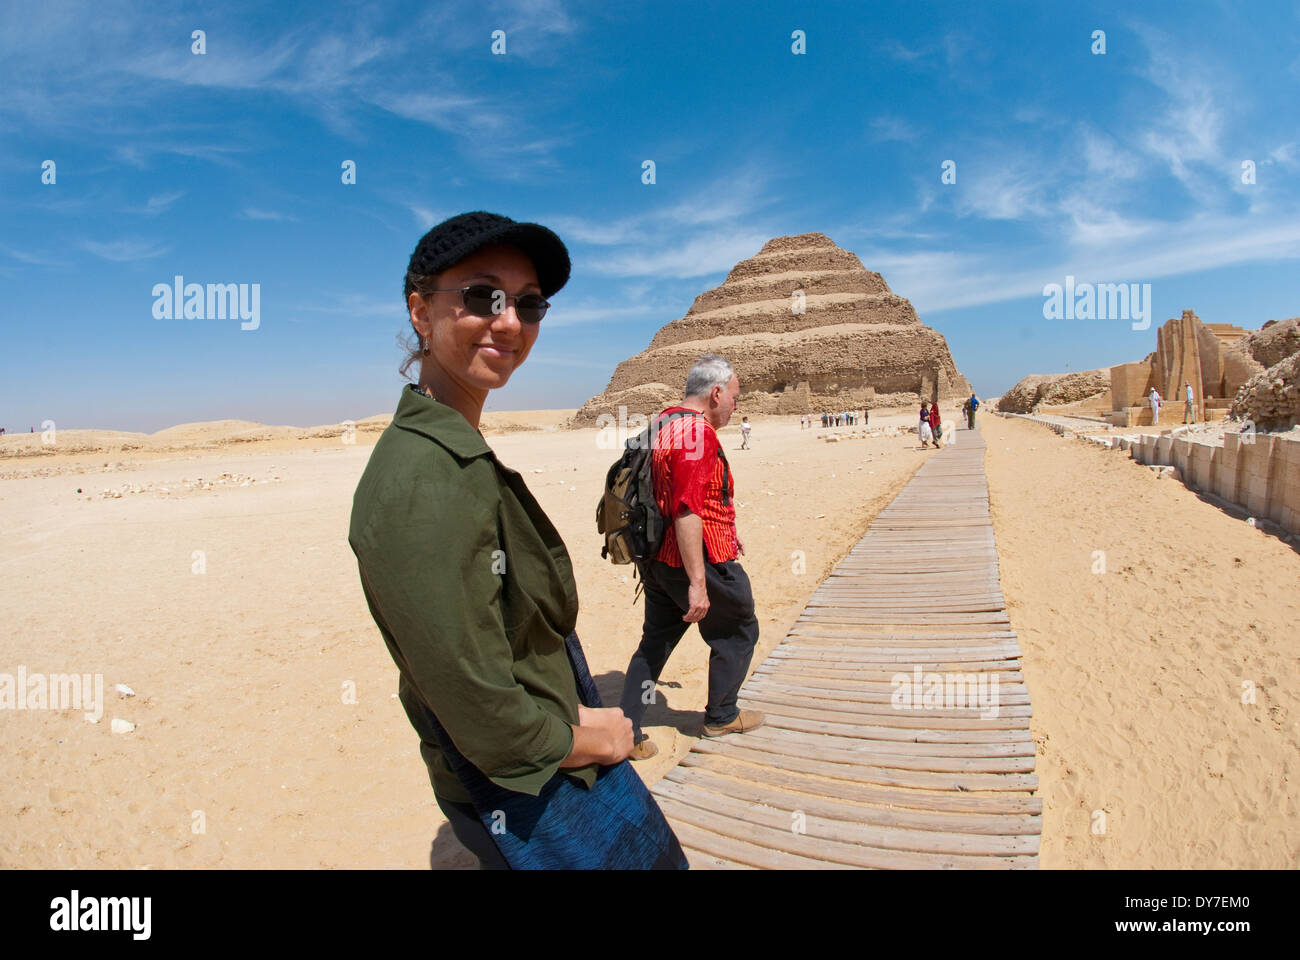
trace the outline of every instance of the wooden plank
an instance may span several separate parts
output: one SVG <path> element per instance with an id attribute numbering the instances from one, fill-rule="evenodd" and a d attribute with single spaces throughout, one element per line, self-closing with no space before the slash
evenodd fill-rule
<path id="1" fill-rule="evenodd" d="M 958 814 L 975 829 L 987 821 L 989 830 L 1002 827 L 1006 818 L 1010 832 L 1024 832 L 1021 828 L 1041 824 L 1042 802 L 1040 798 L 1013 794 L 979 795 L 893 788 L 863 782 L 825 777 L 802 771 L 789 771 L 714 752 L 693 751 L 682 759 L 678 769 L 702 769 L 737 779 L 768 783 L 815 795 L 842 799 L 883 809 L 894 816 L 914 811 L 921 814 L 920 818 L 907 821 L 914 824 L 947 820 L 929 821 L 928 817 Z"/>
<path id="2" fill-rule="evenodd" d="M 684 849 L 688 846 L 692 849 L 755 869 L 794 870 L 823 869 L 862 869 L 845 865 L 787 853 L 697 827 L 693 824 L 673 817 L 674 801 L 666 800 L 660 803 Z"/>
<path id="3" fill-rule="evenodd" d="M 682 842 L 682 849 L 687 858 L 688 865 L 691 870 L 753 870 L 758 869 L 748 864 L 740 863 L 698 850 L 697 850 Z"/>
<path id="4" fill-rule="evenodd" d="M 1007 783 L 1006 789 L 1026 789 L 1027 777 L 1032 777 L 1033 757 L 973 758 L 910 757 L 822 746 L 811 746 L 780 737 L 760 736 L 766 728 L 760 728 L 744 735 L 746 749 L 769 753 L 782 758 L 806 758 L 823 762 L 856 766 L 865 770 L 878 771 L 878 782 L 929 789 L 995 790 Z M 786 761 L 772 758 L 767 762 L 782 766 Z"/>
<path id="5" fill-rule="evenodd" d="M 675 789 L 673 784 L 656 784 L 656 796 L 668 817 L 735 839 L 744 840 L 792 855 L 853 866 L 880 869 L 1006 869 L 1036 866 L 1036 855 L 1016 856 L 966 856 L 954 854 L 936 854 L 884 849 L 865 845 L 851 838 L 862 831 L 819 818 L 807 817 L 808 834 L 791 829 L 791 819 L 784 814 L 710 794 L 708 799 L 719 798 L 728 813 L 724 814 L 683 801 L 682 796 L 692 797 L 691 792 Z"/>
<path id="6" fill-rule="evenodd" d="M 907 726 L 873 723 L 868 715 L 817 710 L 806 707 L 776 704 L 746 696 L 742 699 L 746 705 L 765 713 L 765 723 L 770 726 L 805 732 L 834 734 L 844 731 L 841 735 L 874 740 L 890 740 L 906 743 L 921 742 L 974 744 L 987 743 L 1016 743 L 1032 739 L 1027 726 L 987 729 L 957 729 L 923 726 Z"/>
<path id="7" fill-rule="evenodd" d="M 725 813 L 732 802 L 758 804 L 786 813 L 785 825 L 793 823 L 792 814 L 799 812 L 811 819 L 809 834 L 818 834 L 813 825 L 820 821 L 846 821 L 853 826 L 840 834 L 840 839 L 887 848 L 923 852 L 1006 856 L 1038 853 L 1038 817 L 990 817 L 982 824 L 971 823 L 979 818 L 960 815 L 940 815 L 911 812 L 905 814 L 790 790 L 776 785 L 731 779 L 703 770 L 678 767 L 667 780 L 683 789 L 666 788 L 663 795 L 675 795 L 685 803 L 699 802 Z M 724 797 L 727 803 L 700 796 L 690 788 Z"/>
<path id="8" fill-rule="evenodd" d="M 851 688 L 846 690 L 833 685 L 821 686 L 792 682 L 773 676 L 761 677 L 755 676 L 742 690 L 742 695 L 751 688 L 757 693 L 774 692 L 813 698 L 823 701 L 838 701 L 847 705 L 856 704 L 866 712 L 875 712 L 885 714 L 896 714 L 900 712 L 893 707 L 889 697 L 868 695 Z M 930 717 L 975 718 L 984 712 L 977 707 L 946 707 L 916 711 Z M 1030 717 L 1032 708 L 1029 703 L 1003 703 L 999 705 L 999 717 Z"/>

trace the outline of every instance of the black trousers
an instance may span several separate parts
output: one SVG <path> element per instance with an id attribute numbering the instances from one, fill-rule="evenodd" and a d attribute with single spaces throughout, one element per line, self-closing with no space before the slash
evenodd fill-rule
<path id="1" fill-rule="evenodd" d="M 509 866 L 497 847 L 488 829 L 479 818 L 472 804 L 456 802 L 443 799 L 435 794 L 435 798 L 440 808 L 447 817 L 450 825 L 457 839 L 472 853 L 479 858 L 481 870 L 508 870 Z"/>
<path id="2" fill-rule="evenodd" d="M 705 564 L 706 588 L 710 604 L 707 614 L 698 624 L 700 635 L 710 648 L 708 690 L 705 723 L 713 727 L 730 723 L 738 716 L 737 695 L 748 671 L 759 633 L 750 580 L 738 561 Z M 642 640 L 627 669 L 621 705 L 624 714 L 632 720 L 636 736 L 641 736 L 640 723 L 668 658 L 691 624 L 681 619 L 689 609 L 689 579 L 685 569 L 655 561 L 646 568 L 644 582 L 645 609 Z"/>

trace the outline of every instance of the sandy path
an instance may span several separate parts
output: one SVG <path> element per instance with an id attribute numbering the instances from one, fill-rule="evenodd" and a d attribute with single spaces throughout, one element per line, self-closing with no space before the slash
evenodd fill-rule
<path id="1" fill-rule="evenodd" d="M 987 467 L 1004 594 L 1024 653 L 1024 671 L 1033 699 L 1038 772 L 1045 806 L 1042 851 L 1043 867 L 1191 868 L 1294 867 L 1300 857 L 1297 672 L 1300 553 L 1224 513 L 1176 482 L 1161 480 L 1123 455 L 1064 439 L 1033 423 L 987 416 L 981 425 L 989 444 Z M 1255 704 L 1241 702 L 1245 682 L 1254 684 Z M 1105 811 L 1105 833 L 1094 833 L 1095 811 Z M 1105 573 L 1093 573 L 1098 551 L 1104 552 Z"/>

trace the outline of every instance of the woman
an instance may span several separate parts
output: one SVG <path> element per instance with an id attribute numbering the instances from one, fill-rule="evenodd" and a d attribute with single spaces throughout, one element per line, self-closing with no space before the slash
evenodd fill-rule
<path id="1" fill-rule="evenodd" d="M 930 424 L 929 401 L 922 401 L 920 412 L 920 420 L 918 428 L 918 434 L 920 438 L 922 448 L 927 448 L 932 436 L 932 432 Z"/>
<path id="2" fill-rule="evenodd" d="M 930 412 L 929 421 L 934 445 L 936 449 L 941 448 L 941 423 L 938 404 L 936 402 L 930 406 Z"/>
<path id="3" fill-rule="evenodd" d="M 570 557 L 561 538 L 516 472 L 500 463 L 477 428 L 488 392 L 504 385 L 530 354 L 550 298 L 567 282 L 571 263 L 562 241 L 547 228 L 477 211 L 451 218 L 426 233 L 410 258 L 404 290 L 409 320 L 419 340 L 401 370 L 419 362 L 419 382 L 404 387 L 392 423 L 377 442 L 355 494 L 350 535 L 369 607 L 400 672 L 398 695 L 419 738 L 436 799 L 460 841 L 480 858 L 483 868 L 504 868 L 502 830 L 489 830 L 476 803 L 487 789 L 513 800 L 552 796 L 566 776 L 591 789 L 603 765 L 619 764 L 632 750 L 632 725 L 619 709 L 587 708 L 579 699 L 587 665 L 572 649 L 578 602 Z"/>

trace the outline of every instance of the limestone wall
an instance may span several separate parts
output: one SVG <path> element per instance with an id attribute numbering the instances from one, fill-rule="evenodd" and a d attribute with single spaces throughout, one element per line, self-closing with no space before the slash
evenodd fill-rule
<path id="1" fill-rule="evenodd" d="M 1225 434 L 1223 446 L 1197 442 L 1185 437 L 1142 435 L 1129 448 L 1134 459 L 1145 465 L 1173 465 L 1188 486 L 1214 495 L 1242 507 L 1254 516 L 1272 520 L 1290 533 L 1300 533 L 1300 438 L 1287 433 L 1279 434 L 1260 433 L 1246 434 Z"/>
<path id="2" fill-rule="evenodd" d="M 1110 367 L 1110 372 L 1113 410 L 1120 410 L 1137 405 L 1148 395 L 1153 384 L 1151 363 L 1147 361 L 1139 361 Z"/>

